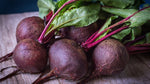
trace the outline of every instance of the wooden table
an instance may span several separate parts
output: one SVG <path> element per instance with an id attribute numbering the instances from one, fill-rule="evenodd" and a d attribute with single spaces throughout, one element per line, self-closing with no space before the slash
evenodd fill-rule
<path id="1" fill-rule="evenodd" d="M 128 65 L 124 71 L 120 74 L 115 75 L 106 77 L 101 77 L 92 81 L 91 81 L 86 84 L 150 84 L 150 54 L 144 54 L 142 55 L 130 56 L 130 60 L 128 64 Z M 14 47 L 15 47 L 16 43 L 15 33 L 17 25 L 23 18 L 31 16 L 38 16 L 38 12 L 32 12 L 28 13 L 15 14 L 5 15 L 0 15 L 0 57 L 12 51 L 13 51 Z M 0 82 L 0 84 L 30 84 L 40 75 L 38 74 L 29 74 L 25 73 L 27 74 L 20 74 L 12 77 L 2 82 Z M 76 82 L 67 81 L 62 79 L 55 79 L 57 80 L 52 80 L 48 82 L 44 83 L 47 84 L 76 84 Z M 13 60 L 11 60 L 1 63 L 0 64 L 0 70 L 3 68 L 10 66 L 15 66 L 15 64 Z M 2 77 L 7 74 L 14 70 L 12 68 L 0 73 L 0 77 Z"/>

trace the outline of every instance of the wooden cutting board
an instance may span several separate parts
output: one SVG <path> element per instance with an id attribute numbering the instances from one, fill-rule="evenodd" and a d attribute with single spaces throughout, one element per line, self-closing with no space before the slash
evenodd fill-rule
<path id="1" fill-rule="evenodd" d="M 122 73 L 116 75 L 110 76 L 101 77 L 88 82 L 87 84 L 150 84 L 150 54 L 142 54 L 144 55 L 140 55 L 130 56 L 130 60 L 127 67 L 126 68 Z M 14 47 L 15 47 L 16 43 L 15 33 L 17 25 L 23 18 L 31 16 L 38 16 L 38 12 L 32 12 L 28 13 L 14 14 L 4 15 L 0 15 L 0 57 L 12 51 L 13 51 Z M 29 74 L 25 73 L 27 74 L 20 74 L 12 77 L 8 79 L 3 81 L 4 82 L 0 82 L 0 84 L 30 84 L 40 75 L 38 74 Z M 76 82 L 73 82 L 61 79 L 55 79 L 57 80 L 52 80 L 45 83 L 46 84 L 76 84 Z M 10 66 L 15 66 L 15 64 L 13 60 L 11 60 L 1 63 L 0 64 L 0 70 L 3 68 Z M 0 72 L 0 77 L 2 77 L 14 70 L 15 69 L 11 68 L 10 69 L 3 71 L 5 72 Z"/>

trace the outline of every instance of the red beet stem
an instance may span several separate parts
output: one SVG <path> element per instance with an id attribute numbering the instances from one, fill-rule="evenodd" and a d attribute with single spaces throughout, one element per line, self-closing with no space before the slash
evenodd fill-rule
<path id="1" fill-rule="evenodd" d="M 93 34 L 92 35 L 87 41 L 90 41 L 98 32 L 98 31 Z"/>
<path id="2" fill-rule="evenodd" d="M 140 47 L 132 46 L 128 48 L 128 51 L 131 52 L 144 50 L 150 50 L 150 47 Z"/>
<path id="3" fill-rule="evenodd" d="M 44 39 L 43 41 L 45 41 L 42 43 L 48 43 L 51 39 L 53 36 L 55 32 L 54 30 L 48 34 Z"/>
<path id="4" fill-rule="evenodd" d="M 145 50 L 135 51 L 129 52 L 129 54 L 139 54 L 146 53 L 150 53 L 150 48 L 149 50 Z"/>
<path id="5" fill-rule="evenodd" d="M 46 22 L 48 22 L 52 16 L 53 15 L 53 11 L 50 11 L 46 17 Z"/>
<path id="6" fill-rule="evenodd" d="M 127 49 L 130 54 L 132 54 L 145 53 L 150 52 L 150 44 L 140 44 L 138 45 L 130 46 L 126 46 Z"/>
<path id="7" fill-rule="evenodd" d="M 130 26 L 125 26 L 123 27 L 122 27 L 110 33 L 98 40 L 86 46 L 88 47 L 85 48 L 89 49 L 94 46 L 96 45 L 107 38 L 116 33 L 120 32 L 120 31 L 125 29 L 129 27 Z"/>
<path id="8" fill-rule="evenodd" d="M 50 19 L 42 33 L 38 39 L 39 42 L 42 43 L 43 43 L 44 36 L 48 28 L 55 17 L 65 6 L 76 1 L 79 1 L 77 0 L 71 0 L 67 2 L 62 5 L 56 12 Z"/>
<path id="9" fill-rule="evenodd" d="M 98 31 L 93 34 L 91 35 L 93 36 L 91 36 L 87 39 L 85 43 L 83 41 L 82 46 L 84 46 L 90 42 L 91 39 L 92 41 L 92 39 L 98 32 Z"/>
<path id="10" fill-rule="evenodd" d="M 140 44 L 134 46 L 136 47 L 150 47 L 150 44 L 148 43 L 144 43 L 146 44 Z"/>
<path id="11" fill-rule="evenodd" d="M 143 36 L 141 36 L 132 41 L 129 42 L 124 45 L 126 46 L 130 46 L 134 43 L 135 43 L 140 40 L 146 37 L 145 36 L 144 34 Z"/>
<path id="12" fill-rule="evenodd" d="M 11 52 L 9 53 L 4 56 L 0 57 L 0 63 L 4 61 L 8 60 L 12 57 L 13 53 L 14 52 Z"/>

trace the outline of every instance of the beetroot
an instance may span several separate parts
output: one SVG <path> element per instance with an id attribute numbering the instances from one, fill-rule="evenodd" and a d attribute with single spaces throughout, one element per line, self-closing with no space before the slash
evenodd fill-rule
<path id="1" fill-rule="evenodd" d="M 24 39 L 29 38 L 36 40 L 38 39 L 38 38 L 41 34 L 44 29 L 44 22 L 41 18 L 36 16 L 34 16 L 30 17 L 24 18 L 22 21 L 21 20 L 17 27 L 16 32 L 16 36 L 17 42 L 18 42 Z"/>
<path id="2" fill-rule="evenodd" d="M 17 45 L 14 50 L 13 56 L 13 60 L 14 60 L 17 66 L 17 69 L 11 73 L 6 76 L 2 78 L 0 78 L 0 81 L 2 81 L 8 78 L 21 72 L 33 73 L 37 73 L 41 72 L 45 69 L 47 65 L 48 55 L 47 50 L 38 42 L 32 39 L 25 39 L 21 41 L 17 44 Z"/>
<path id="3" fill-rule="evenodd" d="M 58 74 L 64 78 L 67 79 L 79 80 L 80 79 L 86 74 L 87 70 L 87 60 L 86 56 L 84 52 L 77 44 L 77 43 L 71 40 L 65 39 L 61 39 L 63 40 L 60 40 L 54 43 L 51 47 L 49 51 L 49 53 L 50 65 L 51 69 L 57 68 L 58 72 L 56 73 Z M 60 61 L 55 61 L 55 59 L 59 60 Z"/>
<path id="4" fill-rule="evenodd" d="M 18 67 L 22 70 L 26 72 L 33 73 L 37 73 L 43 71 L 46 66 L 47 62 L 47 56 L 48 58 L 47 50 L 40 44 L 36 41 L 31 39 L 25 39 L 21 41 L 20 41 L 15 48 L 13 56 L 13 58 Z"/>
<path id="5" fill-rule="evenodd" d="M 35 83 L 39 83 L 41 82 L 47 78 L 56 77 L 60 77 L 64 79 L 71 80 L 79 80 L 83 78 L 87 73 L 88 69 L 88 65 L 86 56 L 84 52 L 81 48 L 82 47 L 78 46 L 76 42 L 72 40 L 66 39 L 62 39 L 60 40 L 59 40 L 55 42 L 52 45 L 49 50 L 49 59 L 51 72 L 49 73 L 45 76 L 36 80 L 34 83 L 37 84 Z"/>
<path id="6" fill-rule="evenodd" d="M 67 37 L 66 38 L 74 40 L 79 43 L 85 42 L 92 34 L 98 30 L 98 27 L 96 22 L 88 26 L 84 27 L 77 27 L 77 28 L 73 26 L 69 27 L 61 28 L 60 31 L 63 37 Z"/>
<path id="7" fill-rule="evenodd" d="M 122 69 L 123 71 L 125 67 L 128 62 L 129 58 L 129 56 L 125 46 L 123 44 L 116 40 L 112 39 L 109 39 L 105 40 L 98 44 L 98 45 L 94 50 L 92 58 L 94 63 L 95 67 L 94 71 L 92 75 L 94 76 L 107 75 L 111 75 L 122 71 Z"/>

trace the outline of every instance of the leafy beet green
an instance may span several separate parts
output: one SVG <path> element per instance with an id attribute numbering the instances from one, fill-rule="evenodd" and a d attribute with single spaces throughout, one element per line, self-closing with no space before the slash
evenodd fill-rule
<path id="1" fill-rule="evenodd" d="M 134 38 L 140 35 L 142 31 L 141 26 L 149 21 L 150 19 L 148 16 L 148 15 L 150 12 L 150 8 L 146 8 L 148 9 L 145 9 L 142 11 L 138 13 L 128 20 L 127 22 L 131 22 L 129 23 L 131 24 L 129 29 L 124 30 L 112 36 L 113 37 L 117 39 L 121 40 L 126 36 L 130 34 L 131 34 L 131 38 L 127 41 L 130 41 L 136 39 Z M 113 8 L 107 7 L 103 7 L 102 9 L 107 12 L 114 14 L 115 14 L 124 18 L 128 17 L 130 15 L 134 12 L 138 10 L 136 9 L 123 9 Z M 139 19 L 140 17 L 140 21 Z"/>
<path id="2" fill-rule="evenodd" d="M 134 40 L 137 36 L 141 35 L 141 31 L 142 31 L 141 27 L 135 27 L 133 28 L 132 29 L 132 33 L 131 31 L 132 35 L 131 33 L 132 37 L 131 35 L 131 40 Z"/>
<path id="3" fill-rule="evenodd" d="M 150 8 L 147 8 L 142 11 L 138 13 L 128 20 L 131 24 L 130 27 L 139 27 L 146 23 L 146 22 L 150 20 L 149 14 L 150 12 Z M 133 9 L 123 9 L 113 8 L 107 7 L 103 7 L 102 9 L 107 12 L 111 13 L 112 14 L 118 15 L 124 18 L 128 17 L 129 16 L 135 12 L 139 10 Z M 140 17 L 140 21 L 139 19 Z"/>
<path id="4" fill-rule="evenodd" d="M 137 9 L 123 9 L 119 8 L 109 7 L 104 6 L 103 8 L 102 6 L 102 10 L 109 13 L 121 16 L 121 17 L 125 18 L 137 11 Z"/>
<path id="5" fill-rule="evenodd" d="M 66 12 L 61 15 L 56 16 L 52 23 L 53 25 L 54 30 L 55 28 L 59 28 L 63 27 L 70 26 L 74 25 L 76 27 L 80 27 L 87 26 L 95 22 L 99 19 L 99 15 L 98 15 L 100 11 L 100 5 L 98 4 L 91 4 L 87 6 L 81 6 L 81 7 L 66 11 Z"/>
<path id="6" fill-rule="evenodd" d="M 54 0 L 38 0 L 37 4 L 39 9 L 39 15 L 42 19 L 43 18 L 51 11 L 53 11 L 54 14 L 56 11 L 57 10 L 65 3 L 71 0 L 56 0 L 58 1 Z M 68 5 L 61 10 L 61 12 L 63 12 L 67 10 L 68 9 L 81 6 L 83 4 L 86 2 L 96 1 L 94 0 L 75 0 L 77 1 L 73 3 Z"/>
<path id="7" fill-rule="evenodd" d="M 118 18 L 118 16 L 111 16 L 111 17 L 107 19 L 103 26 L 102 26 L 98 32 L 99 33 L 111 25 L 113 20 L 114 20 Z M 107 30 L 107 32 L 106 32 L 100 36 L 95 40 L 97 40 L 103 37 L 107 34 L 108 34 L 109 31 L 111 31 L 111 30 Z"/>
<path id="8" fill-rule="evenodd" d="M 89 49 L 90 48 L 94 46 L 105 39 L 119 32 L 128 28 L 134 28 L 131 30 L 134 30 L 130 33 L 132 33 L 132 35 L 131 39 L 135 40 L 134 39 L 137 34 L 138 36 L 140 32 L 141 34 L 141 30 L 137 30 L 140 29 L 140 26 L 147 22 L 149 19 L 143 16 L 146 16 L 142 14 L 146 14 L 147 15 L 150 9 L 150 7 L 146 7 L 144 8 L 139 10 L 130 15 L 124 19 L 110 26 L 103 30 L 104 31 L 99 32 L 100 30 L 93 36 L 92 34 L 92 38 L 88 39 L 85 43 L 82 43 L 82 47 L 83 45 L 84 47 Z M 123 24 L 124 22 L 124 25 L 121 25 L 123 26 L 113 31 L 101 38 L 97 40 L 96 39 L 100 37 L 102 34 L 107 32 L 108 30 L 120 25 Z M 143 22 L 140 20 L 140 21 L 138 20 L 140 16 L 140 18 L 144 17 Z M 127 32 L 126 34 L 127 34 L 131 31 L 124 31 L 122 32 Z M 109 10 L 109 7 L 105 7 L 108 8 Z M 120 39 L 120 38 L 118 35 L 119 39 Z M 134 21 L 137 20 L 139 21 Z M 125 37 L 126 35 L 124 35 L 124 36 Z M 126 33 L 122 33 L 124 34 Z"/>
<path id="9" fill-rule="evenodd" d="M 136 9 L 140 9 L 138 8 L 142 5 L 140 4 L 143 4 L 146 2 L 143 0 L 135 0 L 134 4 L 127 7 L 127 8 Z"/>
<path id="10" fill-rule="evenodd" d="M 112 35 L 111 37 L 112 37 L 121 41 L 123 38 L 130 34 L 131 38 L 130 36 L 130 39 L 125 41 L 124 43 L 126 43 L 128 41 L 134 40 L 135 38 L 136 37 L 140 35 L 141 35 L 142 30 L 141 27 L 137 27 L 133 28 L 129 27 L 129 28 L 121 31 L 116 34 Z"/>
<path id="11" fill-rule="evenodd" d="M 116 39 L 121 40 L 126 36 L 129 35 L 132 29 L 130 28 L 126 29 L 125 29 L 119 32 L 118 33 L 111 36 L 112 37 Z"/>
<path id="12" fill-rule="evenodd" d="M 134 4 L 136 0 L 98 0 L 100 1 L 106 6 L 108 6 L 120 8 L 125 8 Z M 117 5 L 116 6 L 116 4 L 117 4 Z"/>
<path id="13" fill-rule="evenodd" d="M 80 7 L 83 3 L 83 1 L 81 0 L 79 0 L 75 2 L 68 5 L 61 10 L 61 12 L 63 12 L 68 9 L 72 8 L 76 8 Z M 56 5 L 57 9 L 61 7 L 62 5 L 68 1 L 70 0 L 60 0 L 58 1 L 57 1 Z"/>
<path id="14" fill-rule="evenodd" d="M 54 5 L 56 5 L 54 1 L 52 0 L 38 0 L 37 4 L 39 9 L 39 15 L 43 20 L 44 16 L 45 16 L 51 11 L 53 11 L 54 13 L 56 6 Z"/>
<path id="15" fill-rule="evenodd" d="M 133 0 L 57 0 L 54 4 L 54 2 L 50 0 L 49 3 L 53 4 L 51 5 L 56 7 L 53 7 L 52 6 L 53 12 L 55 13 L 49 21 L 45 29 L 41 35 L 39 39 L 39 42 L 42 42 L 42 39 L 45 39 L 43 38 L 50 35 L 54 35 L 53 34 L 57 29 L 68 26 L 73 26 L 80 27 L 87 26 L 94 22 L 101 17 L 100 14 L 100 5 L 107 6 L 116 7 L 121 9 L 135 6 L 137 1 Z M 133 24 L 129 25 L 132 27 L 140 25 L 142 25 L 144 22 L 137 21 L 139 22 L 135 23 L 134 22 L 135 20 L 131 18 L 130 21 Z M 41 9 L 43 4 L 45 3 L 41 3 L 40 5 L 39 3 L 39 9 Z M 140 0 L 138 4 L 142 3 L 142 0 Z M 134 12 L 135 12 L 133 8 L 132 13 L 128 12 L 131 14 Z M 127 16 L 126 17 L 130 15 L 128 14 L 124 14 Z M 88 2 L 88 5 L 86 5 L 84 4 Z M 104 13 L 101 10 L 102 14 Z M 53 10 L 57 10 L 58 11 L 55 11 Z M 47 7 L 51 7 L 51 6 L 49 6 Z M 90 10 L 90 9 L 94 9 L 92 10 Z M 93 3 L 93 7 L 92 5 Z M 40 6 L 41 4 L 41 8 Z M 108 12 L 107 10 L 106 12 Z M 79 16 L 80 14 L 80 18 Z M 88 11 L 90 12 L 87 12 Z"/>
<path id="16" fill-rule="evenodd" d="M 56 14 L 57 16 L 59 12 L 67 5 L 72 3 L 76 1 L 77 0 L 71 0 L 65 3 L 55 12 L 53 16 L 52 15 L 46 26 L 45 27 L 45 28 L 40 36 L 38 40 L 40 43 L 44 43 L 42 42 L 44 41 L 46 37 L 45 38 L 45 34 L 49 27 L 52 27 L 50 25 L 55 17 L 56 17 Z M 46 39 L 47 42 L 50 38 L 51 40 L 51 38 L 54 34 L 55 31 L 51 31 L 51 32 L 48 36 L 47 34 L 48 38 L 49 39 Z"/>
<path id="17" fill-rule="evenodd" d="M 150 32 L 149 32 L 145 34 L 136 38 L 132 41 L 127 42 L 126 45 L 127 46 L 137 45 L 142 44 L 149 44 L 150 42 L 150 37 L 149 39 L 150 35 Z"/>
<path id="18" fill-rule="evenodd" d="M 150 32 L 146 34 L 146 43 L 150 43 Z"/>

